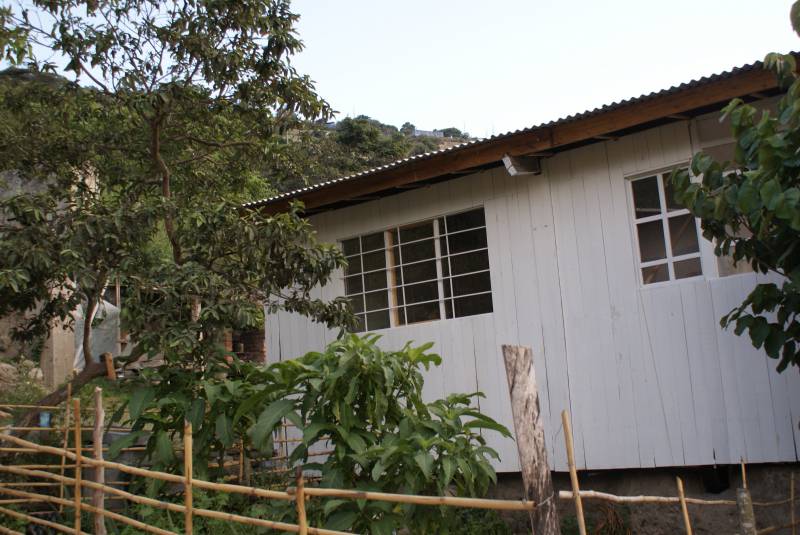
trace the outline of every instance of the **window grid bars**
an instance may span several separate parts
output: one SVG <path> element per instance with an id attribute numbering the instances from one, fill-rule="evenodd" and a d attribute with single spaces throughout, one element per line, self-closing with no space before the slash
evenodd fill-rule
<path id="1" fill-rule="evenodd" d="M 452 254 L 444 255 L 442 257 L 450 257 L 464 255 L 477 252 L 489 251 L 487 246 L 479 248 Z M 379 272 L 390 268 L 386 267 L 367 271 L 362 271 L 361 273 L 349 275 L 345 275 L 340 278 L 344 279 L 352 278 L 360 275 L 366 275 Z M 434 261 L 434 258 L 426 258 L 426 259 L 409 262 L 405 264 L 401 263 L 393 267 L 404 267 Z M 359 255 L 353 255 L 346 257 L 346 259 L 357 258 Z M 448 249 L 449 247 L 449 241 L 448 243 Z M 376 250 L 375 252 L 381 250 Z M 363 263 L 362 268 L 363 270 Z"/>

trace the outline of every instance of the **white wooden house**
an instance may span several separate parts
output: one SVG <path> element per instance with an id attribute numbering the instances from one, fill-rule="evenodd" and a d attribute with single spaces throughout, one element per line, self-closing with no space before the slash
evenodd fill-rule
<path id="1" fill-rule="evenodd" d="M 697 222 L 670 199 L 663 177 L 675 167 L 685 165 L 700 148 L 722 157 L 733 150 L 727 126 L 719 122 L 719 109 L 734 96 L 773 107 L 776 93 L 775 78 L 758 63 L 564 119 L 409 159 L 255 203 L 269 211 L 283 210 L 290 199 L 301 199 L 322 240 L 342 244 L 351 266 L 317 294 L 325 299 L 347 294 L 367 330 L 380 333 L 385 347 L 400 347 L 408 340 L 434 342 L 445 363 L 427 375 L 427 395 L 433 398 L 452 392 L 484 391 L 480 409 L 513 428 L 500 345 L 506 343 L 532 346 L 552 467 L 567 469 L 559 416 L 561 409 L 571 410 L 579 467 L 597 469 L 701 465 L 796 461 L 800 407 L 800 377 L 795 369 L 777 375 L 774 363 L 744 339 L 720 328 L 719 321 L 762 278 L 713 255 L 712 246 L 699 235 Z M 321 348 L 337 334 L 296 315 L 281 313 L 267 318 L 268 360 L 292 358 Z M 519 470 L 515 443 L 492 436 L 491 442 L 501 453 L 500 471 Z"/>

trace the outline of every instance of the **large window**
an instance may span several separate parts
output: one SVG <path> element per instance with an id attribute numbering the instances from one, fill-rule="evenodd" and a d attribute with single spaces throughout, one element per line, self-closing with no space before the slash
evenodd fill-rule
<path id="1" fill-rule="evenodd" d="M 345 292 L 360 323 L 359 330 L 374 330 L 419 322 L 459 317 L 492 312 L 492 301 L 484 208 L 480 208 L 344 240 L 341 245 L 348 262 L 344 279 Z"/>
<path id="2" fill-rule="evenodd" d="M 698 276 L 702 275 L 700 251 L 697 226 L 694 218 L 689 212 L 675 201 L 669 180 L 670 172 L 631 180 L 635 228 L 640 262 L 639 266 L 643 283 L 648 284 Z"/>

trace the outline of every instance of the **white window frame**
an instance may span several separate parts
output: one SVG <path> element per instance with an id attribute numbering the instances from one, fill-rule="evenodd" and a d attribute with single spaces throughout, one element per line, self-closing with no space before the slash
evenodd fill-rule
<path id="1" fill-rule="evenodd" d="M 411 326 L 433 322 L 494 313 L 488 312 L 466 316 L 455 316 L 455 300 L 487 294 L 492 297 L 492 309 L 494 309 L 494 289 L 456 296 L 453 295 L 453 279 L 484 273 L 491 273 L 491 259 L 488 242 L 489 237 L 488 220 L 481 226 L 450 232 L 440 228 L 440 221 L 448 217 L 480 209 L 486 214 L 485 206 L 478 205 L 445 213 L 411 222 L 393 225 L 380 230 L 361 232 L 355 235 L 337 239 L 339 245 L 347 241 L 383 232 L 386 263 L 387 288 L 365 292 L 365 275 L 381 270 L 364 271 L 363 264 L 364 250 L 359 251 L 359 255 L 362 259 L 362 270 L 357 276 L 361 277 L 362 287 L 361 295 L 364 303 L 365 332 L 374 332 L 367 326 L 367 314 L 389 310 L 389 327 L 373 330 L 383 330 Z M 399 243 L 405 245 L 433 239 L 435 253 L 433 258 L 404 263 L 402 257 L 402 247 L 397 247 L 398 257 L 394 259 L 396 263 L 391 263 L 390 247 L 399 245 L 392 241 L 392 231 L 428 222 L 433 226 L 433 237 Z M 437 281 L 440 318 L 409 323 L 405 310 L 410 306 L 420 305 L 435 302 L 431 300 L 408 304 L 405 290 L 407 286 L 428 283 Z M 487 246 L 457 253 L 442 254 L 440 238 L 474 231 L 482 228 L 486 234 Z M 435 261 L 436 269 L 436 278 L 408 283 L 404 279 L 402 284 L 392 283 L 393 271 L 414 264 L 428 262 Z M 488 268 L 452 275 L 451 257 L 485 251 L 489 264 Z M 380 291 L 388 292 L 388 307 L 374 310 L 367 310 L 366 294 Z M 451 300 L 452 317 L 447 318 L 445 302 Z M 403 305 L 397 305 L 397 292 L 403 292 Z M 341 279 L 345 296 L 347 297 L 345 280 L 349 278 L 342 273 Z M 448 277 L 443 275 L 443 264 L 446 260 L 448 264 Z M 449 285 L 450 297 L 445 297 L 444 288 L 445 283 Z M 398 323 L 398 314 L 404 314 L 404 323 Z M 378 251 L 377 249 L 365 252 L 369 254 Z"/>
<path id="2" fill-rule="evenodd" d="M 698 252 L 673 256 L 671 239 L 669 227 L 669 219 L 691 213 L 688 209 L 669 211 L 665 196 L 664 175 L 677 168 L 688 168 L 690 164 L 684 161 L 668 166 L 625 176 L 629 226 L 632 234 L 635 263 L 640 287 L 649 289 L 661 286 L 689 281 L 694 281 L 707 278 L 708 274 L 708 263 L 705 252 L 705 241 L 700 230 L 700 223 L 698 218 L 694 218 L 694 224 L 698 242 Z M 636 218 L 636 210 L 633 193 L 633 182 L 655 176 L 657 180 L 660 205 L 663 211 L 656 215 Z M 666 255 L 665 258 L 650 261 L 642 262 L 638 228 L 640 224 L 659 220 L 662 222 L 662 229 Z M 674 271 L 674 262 L 699 258 L 701 269 L 701 274 L 693 277 L 676 278 Z M 642 271 L 644 268 L 666 264 L 669 280 L 650 283 L 645 283 Z"/>

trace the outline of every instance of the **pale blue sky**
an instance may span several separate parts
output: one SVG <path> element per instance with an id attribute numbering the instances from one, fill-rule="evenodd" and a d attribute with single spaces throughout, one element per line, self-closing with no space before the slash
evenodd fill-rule
<path id="1" fill-rule="evenodd" d="M 397 126 L 408 120 L 423 129 L 456 126 L 480 137 L 521 128 L 629 97 L 635 96 L 760 59 L 769 51 L 800 50 L 800 39 L 792 32 L 788 18 L 791 0 L 497 0 L 491 1 L 457 0 L 294 0 L 293 9 L 301 15 L 298 31 L 307 49 L 293 60 L 298 69 L 316 80 L 319 92 L 343 116 L 364 114 Z"/>

